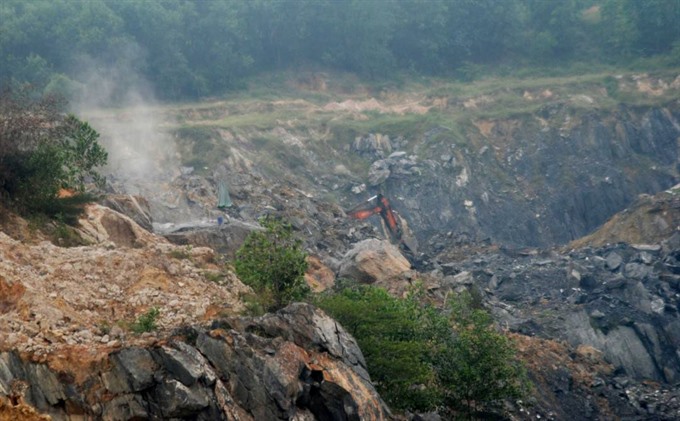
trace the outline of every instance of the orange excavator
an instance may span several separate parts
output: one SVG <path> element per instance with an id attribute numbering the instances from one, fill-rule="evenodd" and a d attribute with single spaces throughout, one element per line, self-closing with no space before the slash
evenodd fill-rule
<path id="1" fill-rule="evenodd" d="M 405 225 L 397 213 L 392 210 L 389 200 L 380 193 L 348 211 L 347 215 L 351 218 L 359 220 L 363 220 L 377 214 L 382 218 L 384 228 L 391 242 L 399 246 L 411 260 L 415 251 L 415 239 L 405 236 L 402 225 Z"/>

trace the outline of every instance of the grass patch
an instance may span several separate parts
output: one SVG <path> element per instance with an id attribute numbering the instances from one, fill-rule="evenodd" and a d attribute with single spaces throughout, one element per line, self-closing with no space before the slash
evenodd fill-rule
<path id="1" fill-rule="evenodd" d="M 192 167 L 200 174 L 204 173 L 206 168 L 213 168 L 225 159 L 229 157 L 231 153 L 229 145 L 224 141 L 217 130 L 211 127 L 198 125 L 194 126 L 185 125 L 176 129 L 174 133 L 182 161 L 182 166 Z"/>
<path id="2" fill-rule="evenodd" d="M 180 260 L 191 260 L 191 246 L 186 246 L 186 248 L 182 249 L 176 249 L 172 250 L 167 254 L 171 257 Z"/>
<path id="3" fill-rule="evenodd" d="M 225 273 L 221 272 L 208 271 L 204 271 L 203 274 L 204 278 L 208 281 L 219 285 L 225 285 L 226 283 L 226 279 L 227 275 Z"/>
<path id="4" fill-rule="evenodd" d="M 249 89 L 230 93 L 220 100 L 207 103 L 187 103 L 166 107 L 171 114 L 183 117 L 184 124 L 175 129 L 184 165 L 193 167 L 199 173 L 217 166 L 230 154 L 232 145 L 235 149 L 245 146 L 247 156 L 268 172 L 276 174 L 306 166 L 304 155 L 294 147 L 283 144 L 275 133 L 281 128 L 305 141 L 305 149 L 314 153 L 330 165 L 343 164 L 355 174 L 365 174 L 370 164 L 369 160 L 345 152 L 356 137 L 376 133 L 386 134 L 392 139 L 401 136 L 409 142 L 403 149 L 410 153 L 430 154 L 442 150 L 444 143 L 469 146 L 468 133 L 477 133 L 471 122 L 478 120 L 526 119 L 535 115 L 558 121 L 545 115 L 546 108 L 573 117 L 599 110 L 612 111 L 623 104 L 634 106 L 663 106 L 677 100 L 677 88 L 659 95 L 640 92 L 632 67 L 584 63 L 577 63 L 569 66 L 529 67 L 467 68 L 473 81 L 469 82 L 448 78 L 407 77 L 386 83 L 365 82 L 351 75 L 316 72 L 290 72 L 283 74 L 260 75 L 249 81 Z M 330 102 L 363 101 L 373 97 L 387 110 L 394 110 L 405 104 L 438 105 L 425 114 L 336 109 L 330 112 L 324 106 Z M 647 59 L 649 79 L 653 85 L 659 78 L 668 84 L 676 77 L 679 69 L 664 67 Z M 228 143 L 220 133 L 227 129 L 237 139 L 249 139 L 250 144 Z M 423 136 L 437 126 L 446 129 L 433 136 Z M 317 74 L 324 80 L 322 89 L 315 85 Z"/>
<path id="5" fill-rule="evenodd" d="M 135 321 L 130 324 L 130 329 L 135 333 L 139 334 L 152 331 L 157 329 L 157 319 L 160 315 L 160 311 L 157 307 L 153 307 L 143 314 L 138 317 Z"/>
<path id="6" fill-rule="evenodd" d="M 385 134 L 393 138 L 401 136 L 409 141 L 409 146 L 413 145 L 423 132 L 438 125 L 445 124 L 446 120 L 441 113 L 431 112 L 424 114 L 396 114 L 372 112 L 364 113 L 368 118 L 364 120 L 340 119 L 329 121 L 328 126 L 332 134 L 331 146 L 337 150 L 342 150 L 353 142 L 357 136 L 362 136 L 372 133 L 378 133 Z"/>

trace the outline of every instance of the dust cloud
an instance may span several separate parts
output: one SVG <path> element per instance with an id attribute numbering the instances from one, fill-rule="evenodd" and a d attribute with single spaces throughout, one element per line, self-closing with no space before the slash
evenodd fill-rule
<path id="1" fill-rule="evenodd" d="M 150 83 L 142 78 L 135 66 L 139 61 L 138 53 L 131 51 L 117 57 L 115 66 L 108 65 L 89 59 L 80 59 L 78 65 L 81 75 L 78 79 L 83 82 L 81 89 L 72 101 L 72 112 L 87 122 L 101 134 L 100 141 L 109 153 L 108 165 L 101 172 L 107 176 L 111 188 L 120 193 L 140 194 L 161 178 L 168 178 L 170 171 L 178 169 L 175 142 L 164 127 L 168 123 L 161 118 L 160 107 L 154 96 Z"/>

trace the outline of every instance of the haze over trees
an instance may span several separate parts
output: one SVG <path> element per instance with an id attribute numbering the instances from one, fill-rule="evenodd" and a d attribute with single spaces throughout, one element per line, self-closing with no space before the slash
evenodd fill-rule
<path id="1" fill-rule="evenodd" d="M 0 3 L 0 85 L 29 83 L 48 92 L 72 92 L 88 78 L 91 69 L 108 71 L 125 63 L 127 73 L 151 81 L 156 94 L 165 99 L 190 98 L 219 94 L 241 86 L 245 77 L 262 72 L 301 68 L 322 68 L 352 72 L 368 78 L 391 78 L 404 72 L 473 78 L 482 66 L 500 71 L 526 65 L 560 67 L 575 63 L 627 63 L 631 58 L 663 55 L 668 64 L 680 65 L 680 0 L 385 0 L 375 1 L 353 0 L 86 0 L 6 0 Z"/>

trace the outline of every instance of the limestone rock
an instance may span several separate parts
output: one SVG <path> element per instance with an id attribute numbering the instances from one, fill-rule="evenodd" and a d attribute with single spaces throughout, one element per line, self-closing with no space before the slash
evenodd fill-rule
<path id="1" fill-rule="evenodd" d="M 210 247 L 221 253 L 231 258 L 235 257 L 235 252 L 243 243 L 248 235 L 252 232 L 262 228 L 256 225 L 242 222 L 231 218 L 218 227 L 216 221 L 214 226 L 199 226 L 181 227 L 174 231 L 163 234 L 171 242 L 178 245 L 189 245 L 206 247 Z"/>
<path id="2" fill-rule="evenodd" d="M 387 160 L 380 160 L 374 162 L 369 169 L 368 178 L 368 186 L 376 186 L 381 184 L 386 181 L 389 177 L 391 173 L 389 163 Z"/>
<path id="3" fill-rule="evenodd" d="M 79 231 L 84 239 L 91 243 L 100 244 L 108 242 L 112 242 L 119 247 L 140 248 L 158 241 L 152 234 L 141 227 L 132 219 L 108 207 L 95 204 L 85 206 L 85 216 L 79 220 Z"/>
<path id="4" fill-rule="evenodd" d="M 340 265 L 339 276 L 357 280 L 363 283 L 368 283 L 383 282 L 399 278 L 406 272 L 410 270 L 410 264 L 406 258 L 399 252 L 398 248 L 387 241 L 375 239 L 367 239 L 356 244 L 344 257 Z"/>
<path id="5" fill-rule="evenodd" d="M 101 204 L 131 218 L 133 220 L 140 226 L 149 232 L 153 232 L 153 220 L 151 216 L 151 212 L 149 203 L 144 197 L 132 195 L 108 195 Z"/>

